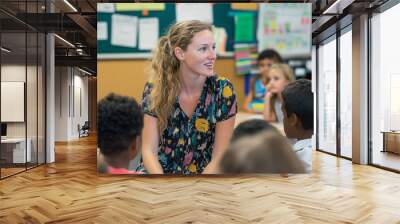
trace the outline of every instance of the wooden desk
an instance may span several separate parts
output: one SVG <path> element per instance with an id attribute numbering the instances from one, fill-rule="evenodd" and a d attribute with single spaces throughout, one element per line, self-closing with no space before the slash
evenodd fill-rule
<path id="1" fill-rule="evenodd" d="M 384 131 L 380 133 L 383 133 L 383 148 L 382 152 L 390 152 L 398 154 L 400 154 L 400 131 Z"/>

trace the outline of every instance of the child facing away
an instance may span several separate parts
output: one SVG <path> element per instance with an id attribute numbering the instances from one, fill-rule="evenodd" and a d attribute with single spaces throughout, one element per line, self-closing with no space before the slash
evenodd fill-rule
<path id="1" fill-rule="evenodd" d="M 134 98 L 117 95 L 112 93 L 103 98 L 98 104 L 97 116 L 98 122 L 98 146 L 106 164 L 105 169 L 99 168 L 99 172 L 114 174 L 142 174 L 128 169 L 130 161 L 135 158 L 136 155 L 140 148 L 141 143 L 140 138 L 143 126 L 143 114 L 140 107 Z"/>
<path id="2" fill-rule="evenodd" d="M 305 171 L 302 163 L 296 155 L 293 150 L 287 139 L 279 133 L 277 129 L 264 120 L 260 119 L 253 119 L 240 123 L 234 131 L 230 144 L 220 163 L 220 172 L 227 174 L 256 173 L 268 173 L 272 174 L 293 173 L 304 173 Z"/>
<path id="3" fill-rule="evenodd" d="M 313 134 L 313 130 L 314 126 L 313 121 L 314 116 L 313 99 L 313 94 L 311 88 L 311 81 L 303 79 L 301 79 L 288 84 L 282 92 L 283 103 L 282 104 L 282 111 L 284 115 L 283 121 L 284 129 L 287 137 L 297 139 L 297 142 L 293 146 L 293 148 L 300 159 L 303 163 L 308 173 L 312 171 L 312 142 L 311 138 Z"/>

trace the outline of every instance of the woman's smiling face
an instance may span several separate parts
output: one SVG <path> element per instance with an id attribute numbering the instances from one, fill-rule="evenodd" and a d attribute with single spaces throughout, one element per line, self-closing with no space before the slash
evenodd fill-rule
<path id="1" fill-rule="evenodd" d="M 181 65 L 185 70 L 190 72 L 196 74 L 204 76 L 210 76 L 214 75 L 214 66 L 216 58 L 215 42 L 213 33 L 209 30 L 204 30 L 195 34 L 187 48 L 183 53 L 183 58 L 181 61 Z"/>

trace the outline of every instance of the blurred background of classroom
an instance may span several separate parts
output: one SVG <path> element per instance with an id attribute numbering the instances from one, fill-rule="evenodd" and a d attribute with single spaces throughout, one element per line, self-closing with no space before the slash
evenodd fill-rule
<path id="1" fill-rule="evenodd" d="M 228 78 L 234 85 L 237 95 L 239 112 L 234 126 L 250 118 L 263 118 L 262 114 L 252 114 L 241 111 L 246 95 L 249 91 L 251 78 L 258 73 L 257 59 L 258 53 L 267 48 L 275 49 L 292 68 L 298 78 L 311 78 L 311 4 L 295 3 L 278 4 L 274 3 L 158 3 L 145 4 L 121 3 L 98 4 L 97 19 L 97 40 L 98 101 L 111 92 L 134 97 L 137 101 L 141 99 L 145 84 L 150 78 L 149 71 L 151 52 L 156 46 L 158 40 L 168 29 L 170 25 L 178 21 L 195 19 L 214 24 L 217 58 L 215 65 L 215 74 Z M 130 166 L 135 167 L 140 157 L 140 152 Z M 281 124 L 275 123 L 279 130 L 284 131 Z"/>

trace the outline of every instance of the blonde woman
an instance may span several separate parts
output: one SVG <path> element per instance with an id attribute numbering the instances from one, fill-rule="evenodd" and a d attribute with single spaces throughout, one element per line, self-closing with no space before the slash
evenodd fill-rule
<path id="1" fill-rule="evenodd" d="M 280 63 L 277 64 L 273 64 L 270 69 L 269 74 L 269 78 L 270 78 L 269 82 L 267 86 L 268 91 L 264 98 L 265 102 L 265 106 L 263 114 L 264 114 L 264 119 L 269 122 L 283 122 L 283 113 L 281 109 L 282 101 L 282 92 L 287 85 L 295 80 L 293 72 L 289 65 Z"/>
<path id="2" fill-rule="evenodd" d="M 216 76 L 214 72 L 214 66 L 216 58 L 215 43 L 211 25 L 198 21 L 184 21 L 172 25 L 166 35 L 160 38 L 152 60 L 152 69 L 153 77 L 151 83 L 146 84 L 142 100 L 142 106 L 145 113 L 142 146 L 142 161 L 139 165 L 137 170 L 153 174 L 197 174 L 201 173 L 208 174 L 217 172 L 218 164 L 228 144 L 233 130 L 237 108 L 236 96 L 232 84 L 225 78 Z"/>

